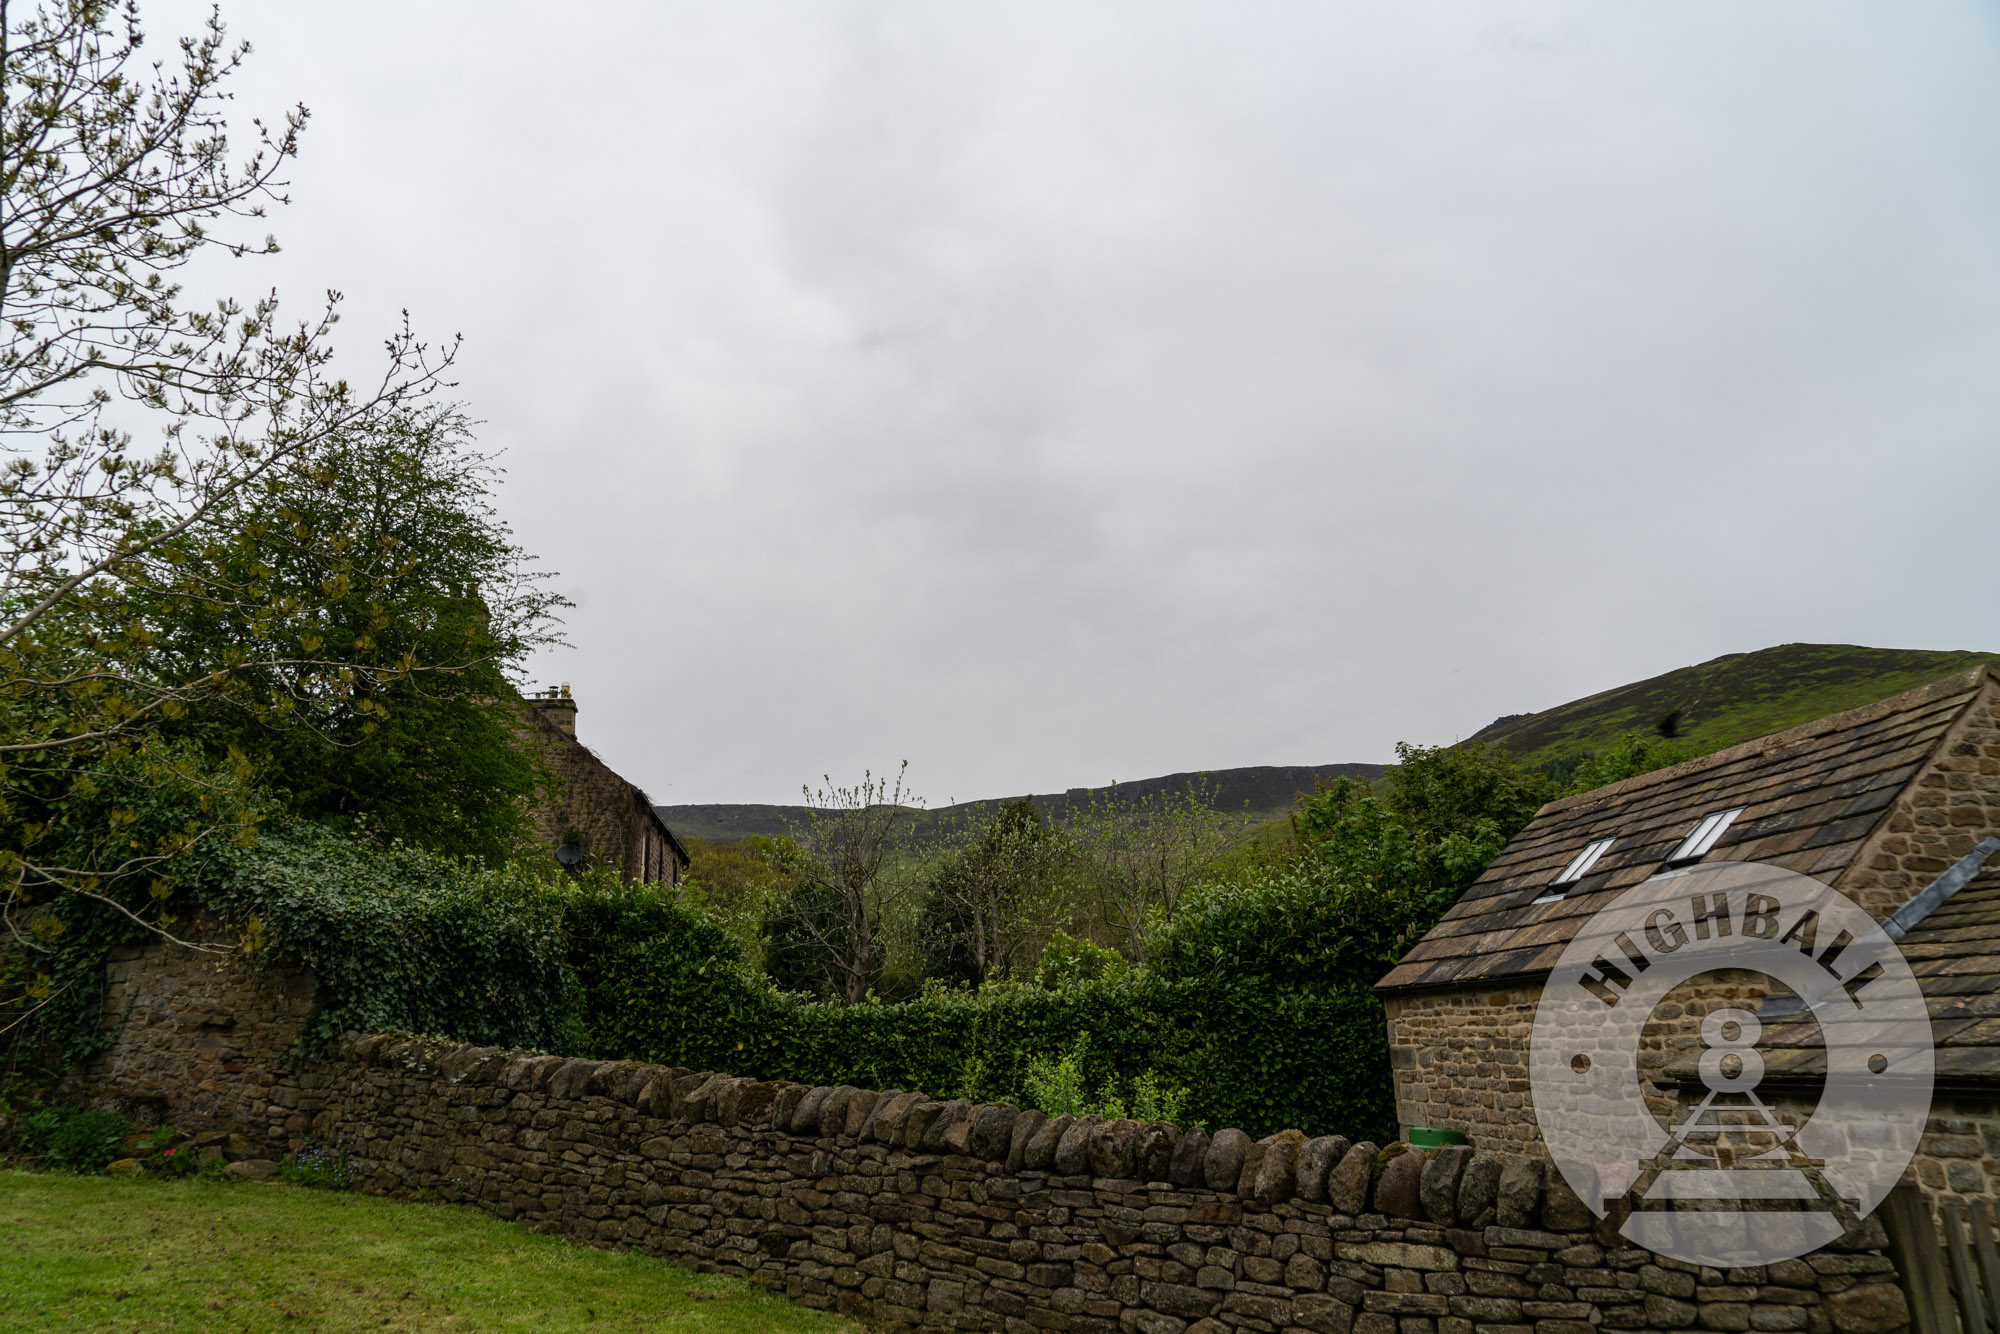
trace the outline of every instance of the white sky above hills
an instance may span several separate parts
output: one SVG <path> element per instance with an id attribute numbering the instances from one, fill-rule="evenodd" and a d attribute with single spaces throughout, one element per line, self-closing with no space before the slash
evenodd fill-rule
<path id="1" fill-rule="evenodd" d="M 365 355 L 404 306 L 422 331 L 466 335 L 458 391 L 510 471 L 502 509 L 579 605 L 535 683 L 572 682 L 584 739 L 661 802 L 795 801 L 801 783 L 909 762 L 911 782 L 934 803 L 1211 767 L 1386 760 L 1395 741 L 1449 742 L 1491 721 L 1725 653 L 1793 640 L 2000 649 L 2000 556 L 2000 11 L 1981 3 L 1082 3 L 338 4 L 228 0 L 223 17 L 258 49 L 236 84 L 242 119 L 303 100 L 314 112 L 273 260 L 224 270 L 237 291 L 277 284 L 295 309 L 329 286 L 348 294 L 344 343 Z M 205 7 L 147 4 L 157 53 Z"/>

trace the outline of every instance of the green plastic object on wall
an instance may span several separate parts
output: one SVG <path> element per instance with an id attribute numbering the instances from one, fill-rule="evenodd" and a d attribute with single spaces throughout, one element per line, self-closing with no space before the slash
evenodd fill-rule
<path id="1" fill-rule="evenodd" d="M 1465 1135 L 1458 1130 L 1426 1127 L 1411 1127 L 1406 1142 L 1413 1147 L 1428 1150 L 1468 1143 Z"/>

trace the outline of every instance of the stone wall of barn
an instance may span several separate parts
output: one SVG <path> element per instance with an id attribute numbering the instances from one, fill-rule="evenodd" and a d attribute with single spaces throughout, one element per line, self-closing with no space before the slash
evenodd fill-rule
<path id="1" fill-rule="evenodd" d="M 1879 1224 L 1807 1259 L 1727 1272 L 1671 1262 L 1626 1245 L 1536 1159 L 1358 1144 L 1289 1132 L 1254 1143 L 1238 1131 L 1183 1133 L 1166 1124 L 1072 1119 L 893 1092 L 804 1087 L 645 1066 L 371 1037 L 352 1039 L 336 1059 L 286 1077 L 318 1138 L 347 1146 L 368 1191 L 457 1202 L 599 1245 L 639 1248 L 702 1270 L 739 1274 L 800 1301 L 895 1328 L 1166 1334 L 1312 1330 L 1328 1334 L 1590 1334 L 1599 1329 L 1797 1330 L 1815 1334 L 1890 1334 L 1909 1320 Z"/>
<path id="2" fill-rule="evenodd" d="M 1881 921 L 1968 853 L 1983 838 L 2000 830 L 2000 685 L 1990 680 L 1940 743 L 1934 759 L 1899 797 L 1838 882 L 1840 889 Z"/>
<path id="3" fill-rule="evenodd" d="M 1540 983 L 1518 982 L 1473 990 L 1412 993 L 1385 998 L 1393 1079 L 1402 1134 L 1417 1126 L 1457 1130 L 1482 1150 L 1513 1154 L 1546 1154 L 1529 1090 L 1527 1056 Z M 1983 1198 L 2000 1211 L 2000 1101 L 1990 1094 L 1945 1088 L 1937 1093 L 1910 1174 L 1933 1203 L 1944 1197 Z M 1686 1015 L 1664 1016 L 1668 1022 L 1699 1018 L 1706 1010 L 1736 1004 L 1753 1007 L 1764 991 L 1758 975 L 1746 974 L 1732 984 L 1727 973 L 1704 978 L 1702 996 L 1685 1001 Z M 1642 1045 L 1638 1064 L 1664 1091 L 1649 1100 L 1663 1120 L 1676 1100 L 1664 1068 L 1679 1049 L 1662 1040 Z M 1781 1087 L 1767 1086 L 1764 1092 L 1780 1107 L 1810 1108 L 1785 1097 Z"/>

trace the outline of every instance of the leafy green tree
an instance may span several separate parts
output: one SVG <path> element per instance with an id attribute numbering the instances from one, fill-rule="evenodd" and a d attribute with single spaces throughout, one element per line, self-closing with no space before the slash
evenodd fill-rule
<path id="1" fill-rule="evenodd" d="M 763 934 L 763 924 L 789 888 L 787 870 L 799 853 L 789 838 L 751 835 L 735 841 L 713 841 L 692 837 L 684 838 L 691 859 L 687 874 L 679 888 L 679 900 L 716 918 L 754 961 L 759 955 Z"/>
<path id="2" fill-rule="evenodd" d="M 395 412 L 369 430 L 323 439 L 235 495 L 191 535 L 182 578 L 150 587 L 139 601 L 157 631 L 153 651 L 160 669 L 181 678 L 223 673 L 223 684 L 191 711 L 186 728 L 215 754 L 247 753 L 289 807 L 305 817 L 488 862 L 503 860 L 530 836 L 528 804 L 549 778 L 519 739 L 521 704 L 510 679 L 533 649 L 553 641 L 552 614 L 562 604 L 493 510 L 488 494 L 498 471 L 473 445 L 469 424 L 456 407 L 431 405 Z M 254 601 L 209 596 L 216 584 L 259 589 Z M 273 604 L 298 610 L 280 619 L 268 614 Z"/>
<path id="3" fill-rule="evenodd" d="M 1075 861 L 1071 840 L 1042 817 L 1030 799 L 1023 798 L 1004 804 L 992 819 L 958 832 L 953 845 L 933 866 L 917 928 L 926 977 L 976 986 L 990 981 L 1025 977 L 1044 943 L 1068 914 L 1066 887 Z"/>

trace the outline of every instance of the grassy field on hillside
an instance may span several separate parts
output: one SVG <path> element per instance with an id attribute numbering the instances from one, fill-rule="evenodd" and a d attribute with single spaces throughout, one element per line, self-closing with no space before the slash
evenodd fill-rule
<path id="1" fill-rule="evenodd" d="M 1626 732 L 1651 734 L 1660 720 L 1675 711 L 1685 740 L 1699 750 L 1719 749 L 1888 697 L 2000 659 L 1995 653 L 1879 649 L 1847 645 L 1790 644 L 1743 654 L 1728 655 L 1531 714 L 1497 721 L 1471 738 L 1508 748 L 1525 767 L 1536 768 L 1611 749 Z"/>
<path id="2" fill-rule="evenodd" d="M 626 1252 L 601 1251 L 533 1233 L 462 1207 L 416 1204 L 274 1184 L 172 1181 L 0 1172 L 0 1331 L 383 1331 L 669 1331 L 673 1334 L 749 1334 L 756 1330 L 856 1334 L 851 1323 L 792 1305 L 735 1279 L 696 1275 L 659 1260 Z"/>

